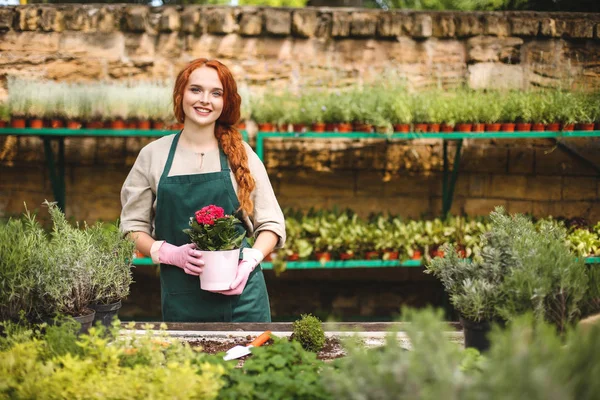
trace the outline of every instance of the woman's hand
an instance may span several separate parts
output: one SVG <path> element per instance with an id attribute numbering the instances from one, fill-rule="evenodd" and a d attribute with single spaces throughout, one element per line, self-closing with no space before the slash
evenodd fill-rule
<path id="1" fill-rule="evenodd" d="M 183 269 L 186 274 L 197 276 L 201 274 L 204 263 L 201 252 L 194 249 L 196 248 L 195 244 L 187 244 L 180 246 L 175 246 L 165 242 L 163 242 L 158 251 L 158 256 L 160 263 L 173 265 Z"/>
<path id="2" fill-rule="evenodd" d="M 264 257 L 261 251 L 253 248 L 247 248 L 242 250 L 243 259 L 238 263 L 238 267 L 236 277 L 230 286 L 229 290 L 216 292 L 225 295 L 240 295 L 243 291 L 247 283 L 250 274 Z"/>

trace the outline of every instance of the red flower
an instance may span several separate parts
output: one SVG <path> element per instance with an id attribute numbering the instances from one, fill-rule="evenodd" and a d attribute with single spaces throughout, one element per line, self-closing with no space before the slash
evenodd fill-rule
<path id="1" fill-rule="evenodd" d="M 214 205 L 204 206 L 201 210 L 195 212 L 196 221 L 200 224 L 209 225 L 214 225 L 216 219 L 222 218 L 225 216 L 224 209 L 220 207 Z"/>

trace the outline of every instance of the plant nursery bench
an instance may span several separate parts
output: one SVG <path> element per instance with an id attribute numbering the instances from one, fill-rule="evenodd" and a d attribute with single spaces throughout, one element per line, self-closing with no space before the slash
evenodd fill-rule
<path id="1" fill-rule="evenodd" d="M 45 156 L 55 200 L 61 210 L 65 211 L 66 200 L 65 185 L 65 153 L 64 138 L 69 137 L 107 137 L 111 138 L 124 137 L 160 137 L 178 132 L 178 130 L 150 130 L 128 129 L 119 130 L 109 129 L 78 129 L 56 128 L 0 128 L 0 135 L 9 136 L 38 136 L 43 140 Z M 58 142 L 58 150 L 56 155 L 53 151 L 50 142 L 54 140 Z M 246 131 L 241 131 L 244 141 L 248 141 L 248 135 Z"/>
<path id="2" fill-rule="evenodd" d="M 432 139 L 441 139 L 443 143 L 442 205 L 442 215 L 447 215 L 452 206 L 454 191 L 460 165 L 462 145 L 464 139 L 541 139 L 546 138 L 555 139 L 559 147 L 591 167 L 600 175 L 600 166 L 585 158 L 558 140 L 564 138 L 575 138 L 600 137 L 600 131 L 563 131 L 555 132 L 551 131 L 507 132 L 461 132 L 439 133 L 419 133 L 415 132 L 387 134 L 352 132 L 347 133 L 327 132 L 307 132 L 303 133 L 277 132 L 263 132 L 259 131 L 256 136 L 256 152 L 260 159 L 264 159 L 264 145 L 265 139 L 276 138 L 317 139 L 358 139 L 403 140 Z M 451 141 L 457 142 L 452 171 L 449 170 L 448 144 Z"/>

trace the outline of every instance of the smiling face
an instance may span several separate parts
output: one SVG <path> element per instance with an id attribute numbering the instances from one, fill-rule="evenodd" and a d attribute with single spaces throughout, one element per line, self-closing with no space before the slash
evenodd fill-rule
<path id="1" fill-rule="evenodd" d="M 223 86 L 215 69 L 204 66 L 194 70 L 191 74 L 184 91 L 182 105 L 186 123 L 190 122 L 202 126 L 214 126 L 223 111 L 224 97 Z"/>

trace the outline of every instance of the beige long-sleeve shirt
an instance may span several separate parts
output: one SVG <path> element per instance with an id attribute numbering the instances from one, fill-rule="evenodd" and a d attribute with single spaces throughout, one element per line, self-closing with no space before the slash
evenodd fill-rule
<path id="1" fill-rule="evenodd" d="M 155 218 L 157 202 L 156 196 L 158 184 L 166 163 L 171 145 L 175 135 L 167 135 L 143 147 L 122 187 L 121 196 L 122 210 L 120 220 L 120 227 L 123 233 L 138 231 L 144 232 L 155 238 Z M 251 197 L 254 203 L 254 210 L 253 215 L 244 217 L 243 222 L 248 232 L 248 236 L 256 236 L 260 231 L 269 230 L 279 236 L 277 247 L 282 247 L 286 241 L 285 223 L 284 216 L 276 198 L 266 170 L 262 162 L 248 144 L 243 142 L 248 156 L 249 169 L 255 181 L 256 185 Z M 196 153 L 178 143 L 169 176 L 209 173 L 220 171 L 219 149 L 200 154 Z M 234 189 L 237 194 L 238 185 L 232 172 L 231 179 Z"/>

